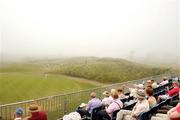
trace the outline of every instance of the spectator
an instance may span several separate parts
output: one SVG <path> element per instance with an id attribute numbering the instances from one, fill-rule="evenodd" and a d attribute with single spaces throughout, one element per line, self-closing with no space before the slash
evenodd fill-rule
<path id="1" fill-rule="evenodd" d="M 152 86 L 153 89 L 157 88 L 158 86 L 156 82 L 152 79 L 153 80 L 148 80 L 146 84 L 146 86 Z"/>
<path id="2" fill-rule="evenodd" d="M 147 86 L 152 86 L 152 81 L 151 80 L 147 80 L 146 85 Z"/>
<path id="3" fill-rule="evenodd" d="M 98 120 L 102 120 L 106 119 L 107 120 L 111 120 L 112 114 L 113 112 L 122 108 L 123 107 L 123 103 L 119 100 L 118 96 L 118 92 L 116 91 L 111 91 L 111 95 L 114 101 L 113 100 L 113 104 L 112 102 L 108 107 L 106 105 L 105 110 L 102 110 L 97 113 L 98 119 Z"/>
<path id="4" fill-rule="evenodd" d="M 180 120 L 180 90 L 179 93 L 179 102 L 176 107 L 173 108 L 168 111 L 168 115 L 170 120 Z"/>
<path id="5" fill-rule="evenodd" d="M 168 78 L 167 77 L 163 77 L 163 81 L 159 84 L 161 86 L 169 83 Z"/>
<path id="6" fill-rule="evenodd" d="M 63 116 L 63 120 L 82 120 L 80 114 L 77 112 L 73 112 L 67 115 Z"/>
<path id="7" fill-rule="evenodd" d="M 103 100 L 102 101 L 102 105 L 109 106 L 113 101 L 110 97 L 110 93 L 108 91 L 104 91 L 103 94 L 105 96 Z"/>
<path id="8" fill-rule="evenodd" d="M 139 85 L 134 84 L 134 87 L 136 88 L 129 88 L 128 86 L 124 85 L 123 86 L 129 89 L 130 93 L 130 96 L 134 96 L 132 97 L 137 98 L 137 91 L 139 90 L 143 90 L 144 89 L 144 85 L 142 84 L 137 84 Z"/>
<path id="9" fill-rule="evenodd" d="M 40 106 L 36 105 L 37 104 L 33 104 L 29 106 L 29 110 L 31 114 L 31 116 L 30 117 L 26 117 L 25 120 L 48 120 L 47 115 L 43 110 L 41 110 Z"/>
<path id="10" fill-rule="evenodd" d="M 101 102 L 101 100 L 96 97 L 96 93 L 94 92 L 93 91 L 90 95 L 91 99 L 88 103 L 85 109 L 78 109 L 77 111 L 81 116 L 82 118 L 85 114 L 87 116 L 91 116 L 92 111 L 93 109 L 98 107 L 102 105 Z"/>
<path id="11" fill-rule="evenodd" d="M 170 91 L 168 87 L 167 90 L 167 94 L 158 96 L 158 103 L 162 100 L 168 99 L 168 98 L 173 96 L 177 94 L 178 94 L 179 90 L 180 90 L 178 81 L 174 81 L 173 84 L 173 89 L 171 90 Z"/>
<path id="12" fill-rule="evenodd" d="M 147 88 L 145 91 L 149 104 L 150 109 L 151 108 L 154 107 L 157 103 L 157 102 L 154 96 L 153 95 L 153 89 L 151 88 Z"/>
<path id="13" fill-rule="evenodd" d="M 14 120 L 23 120 L 23 114 L 24 110 L 21 108 L 17 108 L 14 114 Z"/>
<path id="14" fill-rule="evenodd" d="M 144 91 L 140 90 L 138 90 L 137 93 L 137 97 L 138 101 L 135 106 L 134 106 L 132 111 L 128 110 L 121 110 L 117 113 L 117 117 L 116 120 L 136 120 L 137 118 L 140 114 L 149 110 L 149 104 L 147 100 L 145 99 L 145 95 Z"/>
<path id="15" fill-rule="evenodd" d="M 118 88 L 117 90 L 119 98 L 122 99 L 126 98 L 126 97 L 123 92 L 123 89 L 122 88 Z"/>
<path id="16" fill-rule="evenodd" d="M 157 82 L 156 84 L 155 80 L 152 79 L 151 81 L 152 85 L 153 90 L 154 89 L 158 87 Z"/>

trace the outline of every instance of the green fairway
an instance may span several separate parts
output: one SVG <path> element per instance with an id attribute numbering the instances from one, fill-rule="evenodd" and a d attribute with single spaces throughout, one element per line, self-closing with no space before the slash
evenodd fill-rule
<path id="1" fill-rule="evenodd" d="M 0 86 L 1 84 L 0 91 L 0 97 L 1 95 L 0 104 L 1 104 L 20 101 L 24 100 L 33 99 L 46 96 L 58 94 L 66 92 L 69 92 L 90 88 L 98 86 L 92 83 L 85 82 L 81 80 L 75 79 L 68 77 L 60 75 L 49 75 L 51 74 L 45 75 L 41 73 L 23 72 L 2 72 L 4 73 L 0 73 Z"/>

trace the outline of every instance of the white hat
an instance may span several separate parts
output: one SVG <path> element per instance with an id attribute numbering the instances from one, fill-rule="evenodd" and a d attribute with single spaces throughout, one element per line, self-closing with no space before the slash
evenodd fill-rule
<path id="1" fill-rule="evenodd" d="M 81 120 L 81 117 L 79 113 L 77 112 L 73 112 L 69 114 L 64 116 L 63 119 L 64 120 Z"/>
<path id="2" fill-rule="evenodd" d="M 82 104 L 78 107 L 84 107 L 88 104 L 82 103 L 80 103 Z"/>
<path id="3" fill-rule="evenodd" d="M 138 86 L 136 86 L 140 89 L 144 89 L 144 85 L 142 84 L 138 84 Z"/>

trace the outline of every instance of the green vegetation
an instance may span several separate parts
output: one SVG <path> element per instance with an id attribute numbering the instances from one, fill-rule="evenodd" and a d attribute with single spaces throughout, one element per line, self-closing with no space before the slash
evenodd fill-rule
<path id="1" fill-rule="evenodd" d="M 89 88 L 96 87 L 103 84 L 98 83 L 110 83 L 121 82 L 151 76 L 157 75 L 169 71 L 169 69 L 152 67 L 145 65 L 135 63 L 120 59 L 105 58 L 87 57 L 79 57 L 77 58 L 69 58 L 38 60 L 32 60 L 27 62 L 17 63 L 12 63 L 1 65 L 0 70 L 0 85 L 1 83 L 0 94 L 1 98 L 0 100 L 0 104 L 38 98 L 41 97 L 63 93 L 75 91 Z M 77 76 L 79 78 L 73 78 Z M 86 79 L 80 79 L 84 77 Z"/>
<path id="2" fill-rule="evenodd" d="M 121 59 L 103 58 L 89 57 L 78 57 L 76 58 L 68 58 L 54 59 L 34 60 L 18 63 L 8 63 L 0 65 L 0 85 L 1 83 L 0 94 L 1 98 L 0 100 L 0 104 L 2 104 L 20 101 L 39 98 L 48 96 L 80 90 L 84 89 L 93 88 L 104 84 L 101 83 L 111 83 L 122 82 L 130 80 L 137 79 L 145 77 L 157 75 L 168 72 L 174 72 L 174 70 L 165 68 L 146 66 L 148 65 L 139 64 L 131 62 Z M 74 99 L 68 100 L 69 104 L 68 108 L 74 109 L 82 100 L 77 98 L 75 102 Z M 49 119 L 56 119 L 61 116 L 59 112 L 55 111 L 49 113 Z M 81 98 L 86 99 L 90 99 L 85 92 L 84 95 L 81 95 Z M 64 103 L 61 103 L 62 106 Z M 72 105 L 69 103 L 73 103 Z"/>
<path id="3" fill-rule="evenodd" d="M 91 88 L 96 86 L 95 84 L 87 83 L 80 80 L 76 80 L 66 76 L 58 75 L 47 75 L 36 73 L 22 73 L 15 72 L 11 73 L 0 73 L 0 85 L 1 83 L 0 94 L 1 97 L 0 102 L 2 104 L 11 102 L 15 102 L 24 100 L 33 99 L 41 97 L 53 95 L 62 93 L 75 91 L 83 89 Z"/>
<path id="4" fill-rule="evenodd" d="M 64 74 L 70 76 L 86 78 L 86 79 L 95 80 L 99 82 L 106 83 L 111 83 L 122 82 L 130 80 L 139 79 L 145 77 L 157 75 L 167 72 L 169 69 L 154 67 L 149 66 L 141 64 L 139 64 L 131 62 L 121 59 L 103 58 L 98 58 L 91 57 L 87 58 L 75 58 L 67 59 L 67 61 L 58 65 L 54 65 L 54 67 L 50 70 L 47 72 L 51 73 L 60 74 Z"/>

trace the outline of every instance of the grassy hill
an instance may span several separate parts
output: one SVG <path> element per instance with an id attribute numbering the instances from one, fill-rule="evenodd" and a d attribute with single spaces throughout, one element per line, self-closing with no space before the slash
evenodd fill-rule
<path id="1" fill-rule="evenodd" d="M 99 85 L 96 83 L 90 82 L 86 80 L 83 80 L 79 78 L 74 78 L 62 75 L 49 74 L 45 74 L 43 70 L 46 70 L 42 64 L 30 63 L 9 63 L 7 64 L 3 64 L 0 68 L 0 86 L 1 84 L 0 91 L 1 100 L 0 98 L 0 104 L 2 104 L 20 101 L 32 99 L 49 96 L 57 94 L 64 93 L 86 89 L 96 87 Z"/>
<path id="2" fill-rule="evenodd" d="M 99 83 L 110 83 L 121 82 L 129 80 L 137 79 L 150 76 L 161 74 L 171 70 L 163 68 L 152 67 L 127 61 L 122 59 L 103 58 L 89 57 L 78 57 L 74 58 L 49 59 L 37 60 L 33 60 L 24 62 L 16 63 L 8 63 L 1 65 L 0 70 L 0 85 L 1 83 L 0 94 L 1 98 L 0 100 L 0 104 L 5 103 L 14 102 L 24 100 L 37 98 L 56 94 L 70 92 L 89 88 L 96 87 L 103 84 Z M 84 77 L 86 79 L 80 79 Z"/>
<path id="3" fill-rule="evenodd" d="M 78 58 L 74 58 L 64 59 L 58 62 L 57 63 L 58 60 L 51 61 L 51 69 L 50 69 L 46 72 L 50 73 L 59 74 L 69 75 L 68 76 L 80 77 L 88 79 L 93 80 L 104 83 L 112 83 L 121 82 L 129 80 L 137 79 L 150 76 L 158 75 L 166 72 L 170 70 L 166 68 L 154 67 L 152 67 L 147 65 L 141 64 L 136 63 L 121 59 L 106 58 L 86 57 L 76 57 Z"/>

